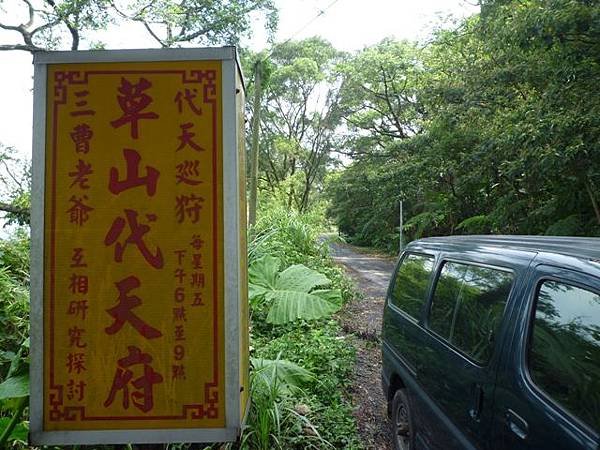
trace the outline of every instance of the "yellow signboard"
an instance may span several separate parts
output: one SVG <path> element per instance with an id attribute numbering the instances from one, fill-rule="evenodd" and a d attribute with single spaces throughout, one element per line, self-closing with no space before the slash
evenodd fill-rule
<path id="1" fill-rule="evenodd" d="M 211 58 L 223 51 L 227 57 L 234 49 L 211 49 L 208 55 L 192 51 L 191 57 L 160 62 L 161 54 L 171 57 L 170 51 L 96 52 L 79 62 L 76 53 L 57 54 L 60 62 L 52 63 L 52 53 L 43 62 L 45 90 L 45 136 L 43 143 L 43 233 L 41 239 L 41 367 L 34 367 L 35 377 L 41 373 L 38 420 L 32 418 L 33 439 L 39 443 L 218 441 L 232 439 L 239 431 L 245 403 L 240 392 L 248 392 L 245 264 L 227 265 L 227 258 L 242 261 L 245 254 L 243 152 L 233 148 L 243 142 L 242 102 L 228 99 L 243 95 L 239 85 L 236 93 L 235 78 L 239 78 L 234 57 Z M 128 434 L 127 430 L 153 430 L 155 434 Z M 87 433 L 93 430 L 111 431 L 100 435 Z M 234 198 L 225 192 L 239 192 Z M 188 429 L 189 435 L 175 431 Z"/>

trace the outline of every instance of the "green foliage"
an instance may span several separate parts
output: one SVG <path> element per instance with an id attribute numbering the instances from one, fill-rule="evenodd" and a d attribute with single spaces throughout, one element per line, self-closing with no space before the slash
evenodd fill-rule
<path id="1" fill-rule="evenodd" d="M 31 170 L 31 166 L 28 161 L 24 161 L 18 158 L 16 149 L 9 147 L 5 147 L 0 143 L 0 211 L 4 212 L 3 218 L 8 225 L 14 224 L 23 225 L 28 224 L 30 219 L 30 212 Z"/>
<path id="2" fill-rule="evenodd" d="M 20 441 L 20 432 L 24 425 L 20 422 L 23 414 L 28 403 L 29 395 L 29 365 L 28 360 L 29 342 L 27 339 L 16 354 L 5 353 L 4 356 L 8 358 L 10 365 L 2 383 L 0 383 L 0 421 L 6 425 L 0 431 L 0 448 L 4 448 L 7 442 L 12 441 Z M 9 414 L 11 417 L 4 417 Z"/>
<path id="3" fill-rule="evenodd" d="M 22 375 L 9 377 L 4 382 L 0 383 L 0 400 L 15 398 L 27 397 L 29 394 L 29 376 L 26 374 Z"/>
<path id="4" fill-rule="evenodd" d="M 335 65 L 344 59 L 344 54 L 334 49 L 330 43 L 318 37 L 297 41 L 287 41 L 273 47 L 267 63 L 262 65 L 268 76 L 268 82 L 265 86 L 260 118 L 259 175 L 260 203 L 275 199 L 290 210 L 295 209 L 305 213 L 318 199 L 327 168 L 336 162 L 333 153 L 336 147 L 335 131 L 340 122 L 338 103 L 339 75 Z M 259 55 L 244 52 L 245 66 L 254 70 Z"/>
<path id="5" fill-rule="evenodd" d="M 271 0 L 232 0 L 225 2 L 218 2 L 203 0 L 194 0 L 183 2 L 177 2 L 169 0 L 162 0 L 151 4 L 141 1 L 134 1 L 126 6 L 125 15 L 141 22 L 148 24 L 152 30 L 151 36 L 163 47 L 173 47 L 185 42 L 228 45 L 238 44 L 241 37 L 248 35 L 251 25 L 251 18 L 259 14 L 265 17 L 265 24 L 268 32 L 272 33 L 276 28 L 278 20 L 277 10 Z"/>
<path id="6" fill-rule="evenodd" d="M 16 425 L 8 437 L 7 441 L 22 445 L 23 446 L 27 445 L 29 429 L 25 424 L 21 422 Z M 0 417 L 0 430 L 7 430 L 12 418 L 6 417 Z"/>
<path id="7" fill-rule="evenodd" d="M 251 364 L 253 368 L 254 388 L 259 389 L 275 387 L 279 387 L 281 393 L 288 393 L 300 388 L 305 384 L 311 380 L 313 376 L 311 372 L 289 361 L 279 359 L 279 354 L 277 359 L 251 358 Z"/>
<path id="8" fill-rule="evenodd" d="M 339 324 L 333 319 L 298 319 L 274 326 L 267 321 L 272 302 L 265 300 L 268 295 L 278 297 L 278 288 L 283 286 L 318 296 L 338 308 L 341 302 L 339 291 L 345 299 L 351 295 L 351 286 L 340 270 L 332 264 L 325 245 L 319 242 L 318 234 L 323 228 L 322 217 L 316 212 L 302 215 L 281 207 L 271 205 L 265 208 L 252 232 L 254 237 L 249 243 L 251 304 L 251 340 L 253 360 L 252 385 L 252 407 L 247 427 L 242 439 L 247 448 L 279 448 L 283 449 L 334 448 L 361 449 L 351 407 L 345 393 L 354 361 L 354 348 L 342 338 Z M 329 293 L 336 293 L 333 301 L 322 293 L 324 285 L 330 287 Z M 292 383 L 283 383 L 290 377 L 299 381 Z M 269 361 L 279 361 L 274 368 Z"/>
<path id="9" fill-rule="evenodd" d="M 257 223 L 249 233 L 252 237 L 248 246 L 249 264 L 266 255 L 270 255 L 279 259 L 284 267 L 296 264 L 302 264 L 324 275 L 332 281 L 333 286 L 340 287 L 344 301 L 348 300 L 352 294 L 352 285 L 340 267 L 334 265 L 329 256 L 329 248 L 326 242 L 318 235 L 326 230 L 327 225 L 324 221 L 323 209 L 313 208 L 303 214 L 274 203 L 265 203 L 259 214 Z"/>
<path id="10" fill-rule="evenodd" d="M 0 22 L 1 27 L 11 30 L 0 47 L 0 50 L 22 50 L 32 52 L 43 50 L 54 50 L 67 47 L 73 50 L 79 50 L 81 43 L 90 48 L 102 48 L 104 44 L 90 39 L 93 31 L 106 30 L 111 24 L 138 23 L 144 26 L 139 28 L 148 33 L 147 38 L 152 39 L 162 47 L 175 47 L 185 43 L 233 45 L 238 44 L 241 37 L 249 35 L 252 19 L 262 16 L 268 33 L 272 35 L 277 26 L 278 20 L 277 10 L 272 0 L 231 0 L 224 2 L 217 2 L 209 0 L 192 0 L 177 2 L 170 0 L 162 0 L 149 3 L 141 0 L 133 0 L 125 2 L 115 2 L 108 0 L 51 0 L 31 5 L 26 1 L 20 12 L 21 19 L 14 18 L 14 23 L 9 22 L 11 17 L 2 18 Z"/>
<path id="11" fill-rule="evenodd" d="M 249 268 L 249 284 L 250 300 L 255 302 L 263 301 L 268 303 L 268 313 L 266 321 L 273 324 L 283 324 L 299 319 L 316 319 L 327 316 L 338 310 L 341 305 L 341 294 L 339 290 L 323 289 L 316 288 L 331 285 L 330 280 L 323 275 L 301 264 L 291 266 L 280 272 L 280 261 L 276 258 L 266 255 L 253 263 Z"/>
<path id="12" fill-rule="evenodd" d="M 485 215 L 479 215 L 467 218 L 457 225 L 456 229 L 465 232 L 465 234 L 488 234 L 486 233 L 490 228 L 491 224 L 489 218 Z"/>
<path id="13" fill-rule="evenodd" d="M 0 447 L 4 448 L 7 442 L 15 442 L 23 444 L 27 439 L 23 437 L 25 425 L 20 422 L 23 413 L 28 402 L 29 388 L 28 359 L 29 349 L 28 332 L 29 310 L 29 239 L 24 231 L 17 231 L 14 235 L 0 242 L 0 381 Z"/>
<path id="14" fill-rule="evenodd" d="M 307 215 L 303 215 L 295 211 L 279 206 L 265 208 L 260 211 L 257 223 L 251 232 L 253 238 L 249 244 L 249 259 L 250 265 L 255 260 L 267 254 L 279 258 L 284 266 L 300 263 L 306 263 L 309 259 L 322 257 L 322 249 L 316 243 L 319 230 Z"/>
<path id="15" fill-rule="evenodd" d="M 404 230 L 409 240 L 420 236 L 462 233 L 495 233 L 600 235 L 600 95 L 596 87 L 600 79 L 600 3 L 565 0 L 542 1 L 490 0 L 482 2 L 482 13 L 466 19 L 453 30 L 440 30 L 423 50 L 417 52 L 407 44 L 386 41 L 357 53 L 347 65 L 345 84 L 355 87 L 346 92 L 342 104 L 350 105 L 344 116 L 352 134 L 347 142 L 354 160 L 350 167 L 330 178 L 326 189 L 332 205 L 329 213 L 352 242 L 395 250 L 398 243 L 398 200 L 404 200 Z M 405 84 L 393 84 L 388 60 L 393 67 L 409 67 L 395 76 Z M 403 127 L 394 127 L 394 116 Z M 411 130 L 403 135 L 397 129 Z M 379 61 L 378 67 L 368 61 Z"/>
<path id="16" fill-rule="evenodd" d="M 354 361 L 354 348 L 343 338 L 339 336 L 340 330 L 338 323 L 334 320 L 327 320 L 314 323 L 301 322 L 278 334 L 270 333 L 254 337 L 253 343 L 256 349 L 256 354 L 265 358 L 273 358 L 281 354 L 293 362 L 309 370 L 314 378 L 301 391 L 296 392 L 295 403 L 308 406 L 308 418 L 321 437 L 336 448 L 361 448 L 356 435 L 356 425 L 351 415 L 351 409 L 343 390 L 349 381 Z M 292 433 L 281 437 L 282 448 L 303 448 L 306 431 L 303 424 Z"/>
<path id="17" fill-rule="evenodd" d="M 3 351 L 0 355 L 0 374 L 5 373 L 7 364 L 11 360 L 5 356 L 18 352 L 22 343 L 28 338 L 29 305 L 29 239 L 25 232 L 20 231 L 10 238 L 5 240 L 0 240 L 0 347 Z"/>
<path id="18" fill-rule="evenodd" d="M 242 448 L 262 449 L 281 448 L 280 437 L 289 432 L 288 428 L 294 425 L 294 417 L 289 406 L 291 394 L 300 391 L 302 387 L 313 378 L 312 374 L 307 370 L 289 361 L 280 359 L 280 353 L 275 359 L 251 358 L 252 369 L 250 382 L 252 401 L 248 424 L 244 431 L 242 442 Z"/>
<path id="19" fill-rule="evenodd" d="M 386 146 L 396 139 L 403 139 L 419 131 L 423 112 L 416 98 L 417 90 L 422 67 L 417 57 L 418 53 L 415 44 L 385 39 L 381 43 L 365 49 L 352 58 L 340 64 L 338 68 L 344 79 L 340 91 L 340 107 L 350 131 L 345 144 L 356 156 L 368 151 L 376 153 L 387 151 Z"/>

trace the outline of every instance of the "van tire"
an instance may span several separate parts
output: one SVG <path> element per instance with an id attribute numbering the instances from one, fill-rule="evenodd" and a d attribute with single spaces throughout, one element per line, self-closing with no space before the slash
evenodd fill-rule
<path id="1" fill-rule="evenodd" d="M 397 389 L 391 402 L 391 433 L 392 445 L 394 450 L 414 450 L 414 428 L 412 415 L 405 389 Z"/>

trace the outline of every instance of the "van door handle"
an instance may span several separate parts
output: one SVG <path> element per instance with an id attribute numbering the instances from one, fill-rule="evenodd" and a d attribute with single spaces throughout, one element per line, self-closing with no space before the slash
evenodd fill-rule
<path id="1" fill-rule="evenodd" d="M 469 411 L 469 415 L 475 422 L 479 422 L 480 420 L 482 408 L 483 406 L 484 394 L 482 386 L 479 384 L 475 384 L 473 387 L 473 400 L 472 407 Z"/>
<path id="2" fill-rule="evenodd" d="M 529 430 L 528 428 L 528 424 L 525 420 L 512 410 L 508 409 L 505 415 L 509 429 L 518 437 L 522 440 L 526 439 Z"/>

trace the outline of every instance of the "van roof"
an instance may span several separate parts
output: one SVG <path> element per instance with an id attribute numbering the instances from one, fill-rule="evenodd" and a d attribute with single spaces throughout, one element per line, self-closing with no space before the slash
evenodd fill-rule
<path id="1" fill-rule="evenodd" d="M 505 248 L 516 250 L 542 252 L 546 252 L 594 260 L 600 260 L 600 238 L 576 237 L 548 236 L 506 235 L 467 235 L 463 236 L 433 237 L 425 238 L 415 241 L 415 244 L 440 244 L 456 246 L 464 249 L 472 246 L 483 245 L 490 247 Z"/>

